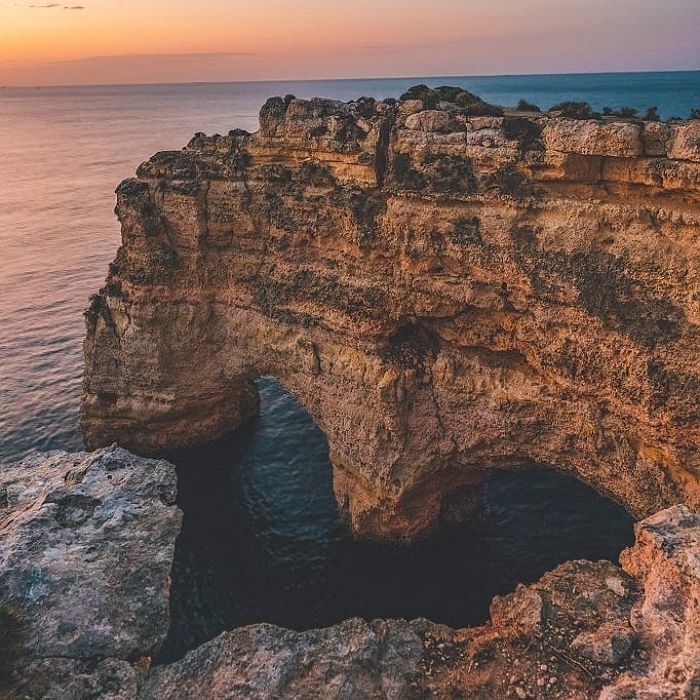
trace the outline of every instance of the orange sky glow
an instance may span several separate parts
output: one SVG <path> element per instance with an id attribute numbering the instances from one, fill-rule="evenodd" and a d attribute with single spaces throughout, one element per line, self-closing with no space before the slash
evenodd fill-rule
<path id="1" fill-rule="evenodd" d="M 496 0 L 478 3 L 467 0 L 345 0 L 195 0 L 0 0 L 0 85 L 90 84 L 340 77 L 455 75 L 623 70 L 700 69 L 700 2 L 696 0 Z"/>

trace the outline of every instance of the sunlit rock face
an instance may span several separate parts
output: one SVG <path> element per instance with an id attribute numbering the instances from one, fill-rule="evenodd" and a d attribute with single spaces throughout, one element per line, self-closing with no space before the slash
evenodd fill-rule
<path id="1" fill-rule="evenodd" d="M 503 113 L 461 91 L 449 90 L 399 102 L 270 99 L 262 109 L 259 132 L 195 138 L 182 150 L 157 154 L 116 190 L 123 241 L 105 285 L 88 310 L 81 426 L 90 448 L 116 441 L 140 453 L 156 452 L 214 439 L 230 431 L 258 410 L 254 378 L 274 374 L 311 414 L 328 437 L 337 499 L 358 535 L 409 540 L 433 525 L 447 496 L 478 483 L 489 470 L 533 462 L 568 472 L 624 504 L 638 518 L 678 502 L 700 507 L 700 365 L 700 122 L 671 123 L 577 120 L 538 114 Z"/>

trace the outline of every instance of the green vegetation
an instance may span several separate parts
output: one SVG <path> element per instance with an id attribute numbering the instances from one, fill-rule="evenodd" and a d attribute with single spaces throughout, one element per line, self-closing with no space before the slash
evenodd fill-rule
<path id="1" fill-rule="evenodd" d="M 523 99 L 522 99 L 517 103 L 517 108 L 519 111 L 536 112 L 541 112 L 540 107 Z"/>
<path id="2" fill-rule="evenodd" d="M 438 109 L 441 102 L 447 102 L 462 108 L 464 116 L 503 116 L 502 108 L 489 104 L 476 95 L 459 87 L 449 86 L 444 86 L 433 88 L 421 84 L 411 88 L 401 96 L 400 100 L 422 100 L 425 109 Z"/>
<path id="3" fill-rule="evenodd" d="M 591 106 L 586 102 L 566 101 L 553 106 L 549 111 L 552 112 L 560 112 L 565 117 L 572 119 L 589 119 L 595 116 Z"/>

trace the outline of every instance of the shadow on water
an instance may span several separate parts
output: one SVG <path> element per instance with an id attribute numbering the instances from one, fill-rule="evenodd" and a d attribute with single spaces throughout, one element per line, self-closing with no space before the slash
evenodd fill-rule
<path id="1" fill-rule="evenodd" d="M 409 547 L 395 547 L 354 541 L 339 520 L 332 488 L 332 476 L 325 437 L 303 408 L 272 379 L 260 379 L 261 414 L 227 439 L 178 455 L 179 503 L 185 514 L 173 570 L 171 630 L 158 662 L 170 661 L 227 629 L 252 623 L 267 622 L 298 630 L 331 625 L 349 617 L 423 617 L 455 627 L 485 623 L 491 597 L 511 591 L 520 582 L 533 582 L 548 570 L 569 559 L 617 559 L 620 550 L 632 542 L 632 521 L 623 509 L 575 479 L 549 471 L 531 469 L 493 474 L 480 488 L 477 514 L 465 524 L 446 526 L 434 537 Z"/>

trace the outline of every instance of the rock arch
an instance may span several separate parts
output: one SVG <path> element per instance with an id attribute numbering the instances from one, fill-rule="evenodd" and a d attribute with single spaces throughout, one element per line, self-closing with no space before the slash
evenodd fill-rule
<path id="1" fill-rule="evenodd" d="M 488 470 L 532 461 L 566 471 L 621 502 L 638 518 L 677 502 L 700 506 L 700 371 L 696 354 L 700 343 L 700 122 L 672 124 L 584 121 L 533 115 L 477 116 L 485 111 L 450 93 L 435 111 L 415 99 L 398 103 L 271 100 L 262 108 L 260 132 L 196 138 L 183 150 L 157 154 L 116 190 L 123 240 L 105 286 L 88 309 L 81 423 L 89 447 L 114 442 L 147 453 L 217 438 L 258 410 L 253 378 L 267 373 L 278 378 L 313 416 L 328 438 L 338 500 L 359 535 L 410 539 L 431 525 L 446 494 L 479 481 Z"/>

